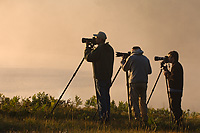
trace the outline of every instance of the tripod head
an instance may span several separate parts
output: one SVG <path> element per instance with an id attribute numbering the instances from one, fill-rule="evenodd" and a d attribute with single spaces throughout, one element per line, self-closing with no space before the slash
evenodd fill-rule
<path id="1" fill-rule="evenodd" d="M 167 65 L 165 61 L 162 61 L 161 64 L 160 68 L 164 70 L 165 71 L 169 70 L 167 69 Z"/>

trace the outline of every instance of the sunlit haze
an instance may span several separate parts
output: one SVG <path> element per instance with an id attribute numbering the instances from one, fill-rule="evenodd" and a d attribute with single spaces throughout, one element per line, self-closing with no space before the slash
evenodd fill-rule
<path id="1" fill-rule="evenodd" d="M 200 0 L 56 0 L 22 0 L 14 1 L 0 0 L 0 7 L 0 92 L 8 97 L 19 96 L 28 97 L 39 92 L 44 92 L 58 98 L 62 92 L 82 59 L 85 45 L 81 43 L 81 37 L 92 37 L 93 34 L 103 30 L 107 35 L 107 41 L 111 44 L 115 51 L 126 52 L 130 51 L 132 47 L 136 45 L 141 47 L 145 54 L 150 60 L 153 72 L 149 77 L 147 96 L 148 97 L 151 91 L 160 70 L 160 62 L 154 61 L 154 56 L 165 56 L 169 51 L 174 50 L 178 51 L 180 55 L 180 61 L 184 69 L 184 93 L 182 99 L 182 106 L 183 110 L 189 109 L 192 111 L 200 112 L 200 102 L 199 77 L 200 73 L 199 69 L 200 33 Z M 95 95 L 94 85 L 92 75 L 92 68 L 91 63 L 85 61 L 63 97 L 63 99 L 74 99 L 75 95 L 80 96 L 84 101 Z M 163 73 L 159 80 L 148 107 L 155 108 L 168 108 L 168 102 L 165 81 Z M 118 76 L 113 85 L 110 92 L 112 101 L 127 101 L 127 94 L 125 77 L 125 73 L 121 71 Z M 121 58 L 115 57 L 114 70 L 114 76 L 120 65 Z"/>

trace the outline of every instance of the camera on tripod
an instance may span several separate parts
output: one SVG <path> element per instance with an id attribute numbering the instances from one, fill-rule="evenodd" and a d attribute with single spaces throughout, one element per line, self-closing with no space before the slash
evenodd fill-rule
<path id="1" fill-rule="evenodd" d="M 154 59 L 156 61 L 158 61 L 162 60 L 164 64 L 165 63 L 169 63 L 169 59 L 168 56 L 163 57 L 155 56 Z"/>
<path id="2" fill-rule="evenodd" d="M 166 63 L 169 63 L 169 57 L 167 56 L 163 57 L 155 56 L 154 59 L 155 61 L 159 61 L 162 60 L 161 64 L 161 68 L 164 68 L 162 69 L 167 70 L 167 65 L 163 65 Z"/>
<path id="3" fill-rule="evenodd" d="M 86 43 L 88 40 L 89 45 L 88 43 L 87 45 L 92 48 L 94 47 L 95 44 L 96 46 L 96 38 L 94 37 L 92 38 L 82 38 L 82 43 Z"/>
<path id="4" fill-rule="evenodd" d="M 120 57 L 127 58 L 129 55 L 130 57 L 131 52 L 129 51 L 128 53 L 116 52 L 116 57 Z"/>

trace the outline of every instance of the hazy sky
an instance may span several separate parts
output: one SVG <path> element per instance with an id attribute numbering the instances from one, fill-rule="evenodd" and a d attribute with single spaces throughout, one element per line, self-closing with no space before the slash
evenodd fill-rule
<path id="1" fill-rule="evenodd" d="M 184 110 L 189 109 L 200 112 L 200 102 L 199 77 L 200 73 L 199 69 L 200 31 L 200 0 L 56 0 L 20 0 L 16 1 L 8 0 L 0 0 L 0 73 L 0 92 L 9 97 L 17 95 L 24 97 L 29 97 L 36 93 L 45 91 L 47 93 L 58 98 L 83 57 L 83 53 L 85 45 L 81 43 L 81 37 L 92 37 L 92 34 L 103 30 L 108 35 L 108 40 L 113 47 L 115 51 L 127 52 L 135 45 L 139 45 L 143 50 L 145 55 L 150 59 L 153 71 L 149 78 L 148 90 L 147 95 L 149 95 L 160 70 L 160 63 L 153 60 L 155 55 L 164 56 L 171 50 L 177 50 L 180 55 L 180 60 L 184 69 L 184 94 L 182 104 Z M 83 100 L 88 99 L 95 94 L 92 76 L 92 69 L 91 64 L 85 61 L 76 77 L 70 86 L 63 98 L 64 99 L 72 98 L 76 95 L 80 96 Z M 166 88 L 164 76 L 162 75 L 159 81 L 152 98 L 148 106 L 156 108 L 168 107 Z M 126 101 L 127 97 L 125 79 L 125 73 L 121 71 L 111 90 L 111 98 L 117 101 Z M 120 59 L 115 57 L 114 74 L 115 74 L 120 64 Z"/>

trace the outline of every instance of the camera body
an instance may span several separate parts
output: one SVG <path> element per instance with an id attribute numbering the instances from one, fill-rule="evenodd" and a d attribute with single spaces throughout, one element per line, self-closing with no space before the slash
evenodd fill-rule
<path id="1" fill-rule="evenodd" d="M 121 57 L 128 58 L 126 57 L 130 56 L 131 52 L 129 51 L 128 53 L 116 52 L 116 57 Z"/>
<path id="2" fill-rule="evenodd" d="M 154 59 L 156 61 L 158 61 L 162 60 L 164 64 L 165 63 L 169 63 L 169 59 L 168 56 L 163 57 L 155 56 Z"/>

